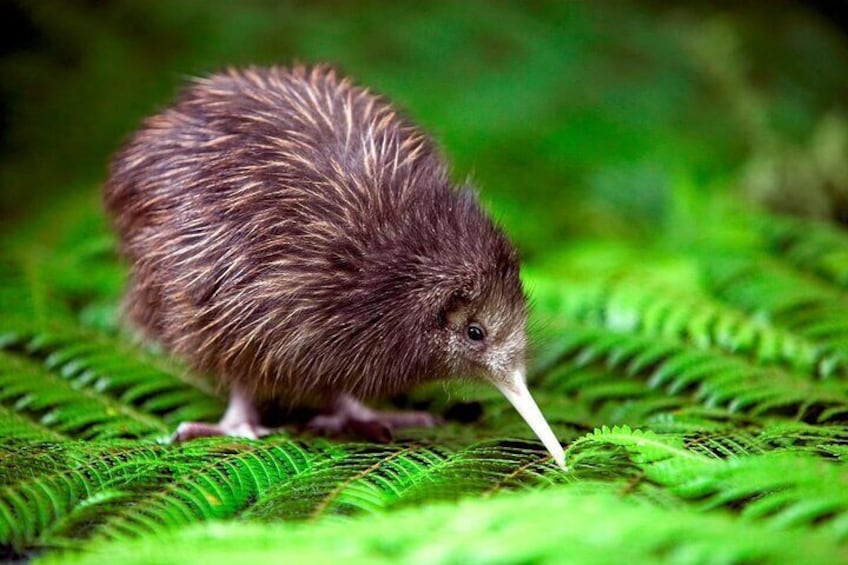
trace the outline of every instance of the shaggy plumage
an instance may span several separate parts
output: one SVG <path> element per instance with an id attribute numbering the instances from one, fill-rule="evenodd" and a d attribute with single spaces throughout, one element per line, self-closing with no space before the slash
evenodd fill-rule
<path id="1" fill-rule="evenodd" d="M 294 402 L 309 398 L 329 400 L 344 392 L 360 398 L 398 393 L 424 380 L 461 376 L 495 377 L 523 367 L 525 308 L 516 253 L 506 237 L 481 210 L 471 189 L 453 187 L 434 143 L 380 97 L 340 76 L 330 67 L 250 68 L 213 75 L 190 84 L 173 106 L 148 119 L 114 159 L 104 195 L 131 270 L 126 302 L 129 317 L 140 330 L 194 367 L 227 384 L 238 383 L 254 397 L 272 397 Z M 469 341 L 465 328 L 475 320 L 485 328 L 485 343 Z"/>

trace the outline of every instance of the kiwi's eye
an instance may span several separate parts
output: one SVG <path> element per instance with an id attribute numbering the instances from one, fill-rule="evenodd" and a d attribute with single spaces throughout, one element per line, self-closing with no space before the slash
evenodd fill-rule
<path id="1" fill-rule="evenodd" d="M 485 331 L 479 324 L 473 323 L 467 326 L 466 332 L 469 339 L 476 342 L 483 341 L 485 338 Z"/>

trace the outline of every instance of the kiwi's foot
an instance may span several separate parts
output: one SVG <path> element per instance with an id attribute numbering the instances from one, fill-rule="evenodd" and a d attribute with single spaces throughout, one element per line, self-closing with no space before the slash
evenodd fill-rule
<path id="1" fill-rule="evenodd" d="M 307 425 L 307 429 L 315 433 L 329 436 L 352 435 L 372 441 L 383 442 L 391 441 L 393 430 L 410 427 L 432 427 L 443 422 L 440 417 L 421 411 L 375 411 L 365 406 L 357 400 L 348 396 L 341 396 L 332 403 L 328 413 L 316 416 Z"/>
<path id="2" fill-rule="evenodd" d="M 177 428 L 171 438 L 172 442 L 179 443 L 202 437 L 226 436 L 249 439 L 257 439 L 273 433 L 273 430 L 258 425 L 245 422 L 226 425 L 201 422 L 182 422 Z"/>
<path id="3" fill-rule="evenodd" d="M 251 397 L 242 389 L 235 384 L 231 390 L 228 407 L 222 419 L 218 424 L 199 422 L 182 422 L 172 436 L 171 440 L 176 443 L 183 442 L 202 437 L 221 436 L 227 436 L 251 439 L 256 439 L 270 434 L 274 431 L 259 425 L 259 414 Z"/>

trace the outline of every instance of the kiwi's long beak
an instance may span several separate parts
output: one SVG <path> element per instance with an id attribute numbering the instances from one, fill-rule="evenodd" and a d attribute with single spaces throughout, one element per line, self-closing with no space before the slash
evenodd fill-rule
<path id="1" fill-rule="evenodd" d="M 563 449 L 528 390 L 522 370 L 515 370 L 506 381 L 496 381 L 495 385 L 510 402 L 529 425 L 550 453 L 553 459 L 562 469 L 566 469 L 565 460 Z"/>

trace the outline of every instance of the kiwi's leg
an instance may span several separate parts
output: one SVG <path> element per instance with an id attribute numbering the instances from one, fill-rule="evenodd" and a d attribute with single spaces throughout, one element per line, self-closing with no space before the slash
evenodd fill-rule
<path id="1" fill-rule="evenodd" d="M 260 417 L 253 398 L 242 388 L 234 384 L 230 392 L 228 408 L 218 424 L 199 422 L 184 422 L 180 424 L 172 437 L 172 442 L 182 442 L 200 437 L 219 436 L 228 436 L 254 439 L 271 434 L 272 430 L 260 426 Z"/>
<path id="2" fill-rule="evenodd" d="M 410 427 L 431 427 L 441 423 L 441 418 L 424 411 L 377 411 L 369 408 L 353 397 L 346 395 L 341 395 L 332 401 L 327 413 L 316 416 L 308 423 L 307 428 L 314 432 L 331 436 L 347 434 L 361 436 L 373 441 L 391 441 L 393 430 Z"/>

